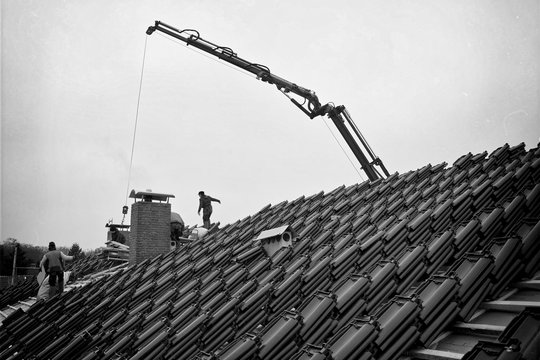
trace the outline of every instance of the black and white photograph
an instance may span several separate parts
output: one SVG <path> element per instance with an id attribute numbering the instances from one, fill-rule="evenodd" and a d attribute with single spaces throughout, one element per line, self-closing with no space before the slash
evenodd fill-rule
<path id="1" fill-rule="evenodd" d="M 0 3 L 1 40 L 0 75 L 0 359 L 315 360 L 467 360 L 540 359 L 540 6 L 539 0 L 367 0 L 351 1 L 157 0 L 5 0 Z"/>

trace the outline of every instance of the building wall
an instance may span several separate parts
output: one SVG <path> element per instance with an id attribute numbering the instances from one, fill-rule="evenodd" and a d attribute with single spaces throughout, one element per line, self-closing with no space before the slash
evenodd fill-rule
<path id="1" fill-rule="evenodd" d="M 146 259 L 170 252 L 170 228 L 171 204 L 167 203 L 142 201 L 132 204 L 131 217 L 130 248 L 129 260 L 131 264 L 138 264 Z"/>

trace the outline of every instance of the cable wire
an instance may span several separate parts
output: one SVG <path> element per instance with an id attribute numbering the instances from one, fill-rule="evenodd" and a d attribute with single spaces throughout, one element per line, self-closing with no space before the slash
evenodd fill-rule
<path id="1" fill-rule="evenodd" d="M 148 34 L 145 38 L 145 41 L 143 55 L 141 71 L 139 86 L 137 104 L 136 108 L 135 121 L 132 141 L 130 161 L 128 176 L 127 187 L 125 200 L 125 204 L 127 207 L 127 203 L 129 194 L 130 183 L 132 168 L 134 153 L 135 144 L 139 113 L 140 103 L 142 88 L 144 71 L 147 46 Z M 122 225 L 124 221 L 125 213 L 122 221 Z"/>
<path id="2" fill-rule="evenodd" d="M 366 148 L 372 157 L 376 158 L 377 157 L 370 145 L 367 142 L 367 141 L 354 121 L 352 121 L 352 117 L 349 112 L 348 109 L 344 109 L 349 119 L 351 119 L 350 124 L 353 129 L 357 132 L 359 137 L 362 142 L 362 143 Z"/>
<path id="3" fill-rule="evenodd" d="M 344 154 L 347 158 L 353 168 L 357 173 L 363 182 L 364 181 L 365 181 L 361 173 L 357 168 L 354 163 L 349 156 L 340 142 L 326 122 L 326 118 L 323 118 L 323 121 L 329 131 L 341 149 Z"/>

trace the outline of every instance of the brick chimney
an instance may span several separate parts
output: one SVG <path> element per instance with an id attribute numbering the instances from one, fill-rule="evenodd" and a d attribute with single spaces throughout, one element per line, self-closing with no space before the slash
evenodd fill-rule
<path id="1" fill-rule="evenodd" d="M 135 198 L 135 203 L 132 204 L 131 217 L 130 249 L 129 260 L 130 265 L 137 264 L 149 258 L 153 258 L 161 254 L 171 252 L 170 234 L 171 205 L 168 200 L 175 195 L 154 193 L 150 190 L 144 191 L 139 191 L 131 190 L 130 198 Z"/>

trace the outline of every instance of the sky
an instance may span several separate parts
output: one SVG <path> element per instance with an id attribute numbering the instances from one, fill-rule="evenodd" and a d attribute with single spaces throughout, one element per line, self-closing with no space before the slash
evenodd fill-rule
<path id="1" fill-rule="evenodd" d="M 226 225 L 253 214 L 268 205 L 362 182 L 368 178 L 347 157 L 348 150 L 329 119 L 320 117 L 311 120 L 293 105 L 276 88 L 157 32 L 147 37 L 146 30 L 157 19 L 180 29 L 196 29 L 205 40 L 231 48 L 243 59 L 268 66 L 272 73 L 316 92 L 321 102 L 345 105 L 366 140 L 391 173 L 404 173 L 430 164 L 451 163 L 466 153 L 491 152 L 505 143 L 535 148 L 540 140 L 539 102 L 540 4 L 537 0 L 508 0 L 274 1 L 214 1 L 6 0 L 1 2 L 1 239 L 16 238 L 19 242 L 42 246 L 53 240 L 62 247 L 77 243 L 85 250 L 105 246 L 107 221 L 122 222 L 122 206 L 134 203 L 127 195 L 131 188 L 175 195 L 170 206 L 190 225 L 203 223 L 197 212 L 200 189 L 223 202 L 215 205 L 212 220 Z"/>

